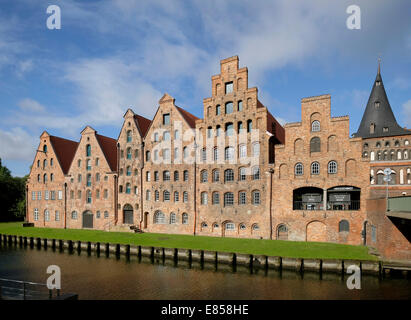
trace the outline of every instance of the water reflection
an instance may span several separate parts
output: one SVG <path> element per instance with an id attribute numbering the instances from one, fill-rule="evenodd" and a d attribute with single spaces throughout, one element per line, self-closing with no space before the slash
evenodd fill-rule
<path id="1" fill-rule="evenodd" d="M 54 264 L 61 267 L 63 292 L 77 292 L 80 299 L 215 299 L 219 300 L 230 299 L 411 299 L 411 280 L 403 277 L 378 279 L 378 277 L 362 275 L 362 290 L 349 290 L 346 286 L 346 276 L 335 274 L 322 274 L 311 272 L 300 273 L 286 270 L 281 271 L 261 269 L 252 270 L 243 266 L 217 265 L 213 263 L 205 263 L 156 259 L 120 256 L 82 252 L 75 250 L 71 253 L 62 252 L 58 250 L 24 247 L 4 247 L 0 248 L 0 277 L 45 283 L 47 277 L 46 270 L 48 266 Z"/>

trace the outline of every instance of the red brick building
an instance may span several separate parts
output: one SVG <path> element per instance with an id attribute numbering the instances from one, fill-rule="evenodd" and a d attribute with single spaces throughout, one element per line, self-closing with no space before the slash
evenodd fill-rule
<path id="1" fill-rule="evenodd" d="M 350 138 L 348 116 L 332 116 L 330 95 L 324 95 L 301 99 L 301 121 L 281 126 L 258 98 L 258 89 L 248 87 L 248 68 L 239 68 L 239 60 L 236 56 L 220 61 L 220 74 L 211 77 L 211 97 L 203 99 L 204 118 L 200 119 L 177 106 L 174 98 L 167 94 L 161 98 L 155 117 L 151 121 L 128 109 L 117 140 L 99 135 L 93 128 L 87 127 L 82 131 L 79 143 L 51 136 L 46 131 L 42 135 L 27 185 L 28 199 L 27 220 L 40 227 L 85 228 L 112 230 L 130 230 L 131 225 L 147 232 L 176 233 L 215 236 L 334 242 L 352 244 L 369 244 L 386 253 L 384 236 L 373 237 L 377 241 L 367 242 L 371 233 L 391 234 L 400 248 L 408 250 L 409 241 L 384 213 L 376 203 L 383 203 L 387 188 L 382 174 L 386 168 L 393 169 L 387 191 L 391 197 L 411 194 L 411 131 L 398 125 L 390 107 L 379 69 L 359 130 Z"/>

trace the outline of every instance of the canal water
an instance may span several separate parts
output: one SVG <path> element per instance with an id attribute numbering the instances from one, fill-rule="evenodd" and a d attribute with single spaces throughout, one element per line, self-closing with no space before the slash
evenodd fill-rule
<path id="1" fill-rule="evenodd" d="M 103 253 L 99 258 L 95 254 L 58 252 L 51 249 L 25 248 L 0 246 L 0 278 L 46 283 L 47 275 L 46 270 L 49 265 L 56 265 L 61 268 L 62 278 L 62 292 L 79 293 L 79 299 L 213 299 L 221 300 L 228 299 L 250 300 L 255 299 L 411 299 L 411 279 L 400 274 L 381 278 L 374 276 L 361 276 L 361 290 L 349 290 L 346 285 L 348 275 L 344 276 L 331 274 L 301 273 L 291 271 L 257 270 L 250 270 L 244 267 L 233 267 L 210 264 L 201 265 L 200 263 L 176 263 L 167 260 L 153 261 L 144 258 L 106 257 Z"/>

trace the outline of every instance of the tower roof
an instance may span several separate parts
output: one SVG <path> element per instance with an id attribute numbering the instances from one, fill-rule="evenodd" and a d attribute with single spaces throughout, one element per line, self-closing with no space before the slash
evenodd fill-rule
<path id="1" fill-rule="evenodd" d="M 376 78 L 374 82 L 370 96 L 358 130 L 353 136 L 357 137 L 367 138 L 393 136 L 398 135 L 410 134 L 411 132 L 399 126 L 396 120 L 387 97 L 387 95 L 382 80 L 380 69 L 380 64 L 379 64 Z"/>

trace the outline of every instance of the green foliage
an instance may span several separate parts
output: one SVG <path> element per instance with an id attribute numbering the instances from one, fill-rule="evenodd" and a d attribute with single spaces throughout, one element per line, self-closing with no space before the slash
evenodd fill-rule
<path id="1" fill-rule="evenodd" d="M 25 186 L 28 176 L 22 178 L 18 177 L 12 177 L 10 170 L 7 167 L 3 166 L 0 158 L 0 221 L 24 220 L 25 214 Z"/>

